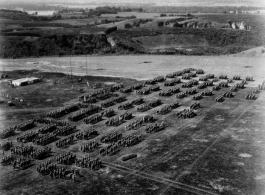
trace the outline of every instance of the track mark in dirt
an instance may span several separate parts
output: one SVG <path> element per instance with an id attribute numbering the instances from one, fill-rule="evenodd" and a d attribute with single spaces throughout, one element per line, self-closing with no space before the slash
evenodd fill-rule
<path id="1" fill-rule="evenodd" d="M 181 174 L 180 175 L 176 180 L 179 180 L 187 171 L 192 169 L 194 166 L 195 165 L 203 158 L 216 143 L 220 140 L 233 125 L 238 122 L 245 113 L 260 99 L 258 99 L 255 101 L 246 108 L 244 110 L 228 127 L 224 130 L 221 133 L 207 149 L 206 147 L 206 149 L 192 164 Z"/>
<path id="2" fill-rule="evenodd" d="M 135 170 L 130 168 L 115 164 L 107 162 L 103 162 L 103 165 L 106 165 L 111 168 L 133 175 L 147 179 L 160 183 L 169 185 L 169 186 L 184 190 L 185 191 L 197 194 L 198 195 L 217 195 L 216 193 L 206 190 L 202 189 L 189 185 L 185 184 L 172 180 L 166 178 L 160 177 L 150 174 L 141 171 Z"/>

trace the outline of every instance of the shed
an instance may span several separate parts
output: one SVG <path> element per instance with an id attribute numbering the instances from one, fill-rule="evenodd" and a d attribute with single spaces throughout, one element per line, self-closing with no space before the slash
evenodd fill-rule
<path id="1" fill-rule="evenodd" d="M 15 80 L 14 79 L 11 83 L 15 86 L 22 86 L 36 83 L 40 82 L 40 79 L 35 77 L 26 77 L 28 78 L 23 78 Z"/>

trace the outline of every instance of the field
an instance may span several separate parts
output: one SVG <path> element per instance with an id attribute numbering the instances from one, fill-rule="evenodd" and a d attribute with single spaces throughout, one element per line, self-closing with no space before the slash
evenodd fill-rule
<path id="1" fill-rule="evenodd" d="M 250 25 L 254 30 L 262 32 L 265 32 L 264 26 L 265 16 L 264 14 L 193 14 L 199 18 L 199 20 L 206 21 L 211 21 L 221 23 L 227 23 L 227 21 L 244 21 L 245 23 Z"/>
<path id="2" fill-rule="evenodd" d="M 255 81 L 249 81 L 245 88 L 234 92 L 234 97 L 227 98 L 222 102 L 215 102 L 215 98 L 229 89 L 224 87 L 210 96 L 205 96 L 199 101 L 200 105 L 195 117 L 185 119 L 176 117 L 175 114 L 195 102 L 190 95 L 182 99 L 178 98 L 174 95 L 167 97 L 157 95 L 162 90 L 145 95 L 137 95 L 134 91 L 126 95 L 127 103 L 140 97 L 146 102 L 160 98 L 163 104 L 144 112 L 137 111 L 135 105 L 127 111 L 132 112 L 133 118 L 116 127 L 106 126 L 107 117 L 94 125 L 95 130 L 100 134 L 94 139 L 99 140 L 101 136 L 116 130 L 125 136 L 134 133 L 143 135 L 141 142 L 131 147 L 121 147 L 114 155 L 100 157 L 98 148 L 93 152 L 89 153 L 90 157 L 99 157 L 103 162 L 103 167 L 95 171 L 85 168 L 79 168 L 74 165 L 66 166 L 81 170 L 76 182 L 63 179 L 52 179 L 48 176 L 42 176 L 36 172 L 36 165 L 46 160 L 35 160 L 32 167 L 24 170 L 16 171 L 10 166 L 1 166 L 0 189 L 3 194 L 127 194 L 178 194 L 191 195 L 196 194 L 249 195 L 262 195 L 265 189 L 263 181 L 265 173 L 264 160 L 264 115 L 264 91 L 258 92 L 256 100 L 245 100 L 245 95 L 264 80 L 264 58 L 250 58 L 226 56 L 218 57 L 152 56 L 119 56 L 89 57 L 89 77 L 83 77 L 84 83 L 77 83 L 79 76 L 75 76 L 71 79 L 60 73 L 50 73 L 54 72 L 63 72 L 69 74 L 69 57 L 59 58 L 36 58 L 13 60 L 1 60 L 1 73 L 7 73 L 11 79 L 29 76 L 44 76 L 43 82 L 23 87 L 11 88 L 4 79 L 0 81 L 1 94 L 9 94 L 13 97 L 22 97 L 26 101 L 10 108 L 4 104 L 0 105 L 1 129 L 7 128 L 26 120 L 42 116 L 46 113 L 63 105 L 68 105 L 78 101 L 77 97 L 82 94 L 78 89 L 82 88 L 86 93 L 96 90 L 87 87 L 85 80 L 89 81 L 90 85 L 100 81 L 105 88 L 111 84 L 123 83 L 127 86 L 152 78 L 187 68 L 200 68 L 204 70 L 205 74 L 212 73 L 217 77 L 221 74 L 226 74 L 230 79 L 233 75 L 248 76 L 253 76 Z M 135 130 L 125 130 L 124 126 L 146 114 L 153 115 L 158 121 L 166 123 L 166 128 L 153 134 L 146 133 L 143 126 Z M 80 146 L 90 141 L 87 140 L 77 141 L 63 149 L 56 148 L 55 143 L 49 144 L 53 151 L 51 158 L 54 163 L 56 156 L 65 152 L 70 151 L 80 157 L 87 155 L 79 150 Z M 73 75 L 82 75 L 85 71 L 85 57 L 73 57 Z M 176 101 L 180 103 L 179 107 L 164 115 L 159 115 L 155 112 L 163 107 Z M 77 126 L 79 132 L 92 126 L 80 121 L 70 123 Z M 120 159 L 128 154 L 137 154 L 137 158 L 126 161 Z M 126 112 L 118 109 L 119 103 L 111 107 L 117 115 Z M 43 125 L 38 124 L 32 129 L 26 132 L 35 131 Z M 161 82 L 157 82 L 161 89 L 169 89 Z M 15 142 L 17 135 L 8 138 Z M 228 85 L 231 86 L 242 81 L 238 80 Z M 69 114 L 59 119 L 66 120 Z M 54 84 L 54 80 L 58 80 L 60 83 Z M 200 92 L 207 89 L 196 89 Z M 105 147 L 102 142 L 99 147 Z M 181 91 L 188 90 L 181 87 Z M 182 82 L 188 82 L 182 78 Z"/>
<path id="3" fill-rule="evenodd" d="M 168 74 L 171 71 L 176 71 L 188 67 L 201 68 L 207 70 L 211 70 L 212 73 L 217 75 L 222 74 L 228 74 L 229 78 L 235 74 L 234 69 L 239 75 L 246 76 L 252 74 L 256 79 L 255 85 L 261 82 L 265 79 L 263 72 L 265 71 L 264 62 L 264 58 L 248 57 L 218 56 L 188 56 L 166 55 L 122 55 L 120 56 L 91 56 L 87 57 L 88 69 L 88 74 L 94 76 L 109 76 L 131 78 L 141 80 L 150 79 L 156 76 Z M 36 69 L 48 72 L 62 72 L 70 75 L 70 56 L 68 57 L 46 57 L 38 58 L 16 59 L 2 59 L 0 62 L 0 67 L 2 71 Z M 73 73 L 77 75 L 84 75 L 86 71 L 86 60 L 85 56 L 74 56 L 71 61 L 72 63 Z"/>

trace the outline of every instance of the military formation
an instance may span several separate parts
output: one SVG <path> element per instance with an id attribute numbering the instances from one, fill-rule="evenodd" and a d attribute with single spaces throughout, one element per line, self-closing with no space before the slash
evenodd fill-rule
<path id="1" fill-rule="evenodd" d="M 95 114 L 91 116 L 84 119 L 83 118 L 83 122 L 85 122 L 87 124 L 94 124 L 100 122 L 102 119 L 102 115 L 100 114 Z"/>
<path id="2" fill-rule="evenodd" d="M 206 96 L 214 95 L 213 92 L 219 94 L 218 90 L 228 87 L 235 80 L 241 80 L 228 90 L 215 98 L 215 102 L 222 102 L 226 98 L 233 97 L 238 89 L 243 89 L 245 84 L 249 81 L 253 81 L 253 77 L 247 77 L 242 81 L 239 76 L 233 76 L 233 79 L 229 79 L 226 75 L 221 75 L 217 78 L 213 74 L 201 75 L 206 73 L 201 69 L 188 68 L 183 70 L 170 73 L 165 76 L 160 76 L 143 82 L 128 86 L 124 86 L 122 83 L 114 85 L 108 88 L 96 90 L 78 97 L 79 102 L 52 111 L 46 114 L 46 116 L 26 121 L 16 126 L 6 129 L 0 133 L 0 137 L 4 139 L 14 135 L 19 134 L 15 139 L 17 143 L 6 141 L 1 144 L 1 149 L 11 153 L 2 155 L 1 160 L 1 165 L 9 165 L 13 164 L 14 169 L 25 169 L 31 166 L 33 160 L 42 160 L 48 158 L 53 155 L 51 146 L 55 146 L 56 150 L 60 150 L 74 144 L 79 141 L 84 140 L 78 149 L 80 152 L 76 154 L 68 152 L 64 153 L 37 165 L 37 172 L 43 175 L 48 175 L 53 179 L 72 179 L 74 182 L 77 175 L 76 170 L 69 169 L 61 165 L 74 165 L 81 168 L 88 168 L 92 170 L 97 170 L 102 167 L 102 161 L 98 158 L 90 158 L 87 153 L 91 153 L 92 155 L 109 156 L 115 154 L 125 147 L 131 147 L 139 143 L 143 140 L 143 135 L 154 133 L 164 130 L 167 126 L 165 122 L 160 120 L 158 116 L 167 114 L 173 112 L 173 116 L 177 117 L 176 120 L 180 120 L 194 117 L 199 113 L 198 110 L 202 107 L 199 101 Z M 174 94 L 178 98 L 184 98 L 192 94 L 191 100 L 196 100 L 184 109 L 180 110 L 176 109 L 181 106 L 179 102 L 168 104 L 163 100 L 176 97 L 168 97 Z M 120 131 L 124 131 L 124 129 L 113 130 L 107 133 L 102 133 L 103 128 L 98 131 L 95 130 L 93 125 L 97 126 L 103 119 L 105 126 L 114 126 L 115 129 L 123 123 L 126 131 L 125 135 Z M 252 100 L 258 98 L 254 95 L 265 89 L 265 82 L 246 95 L 246 100 Z M 74 124 L 80 120 L 84 120 L 82 124 L 90 126 L 85 130 L 81 131 Z M 151 93 L 158 95 L 160 99 L 153 99 L 148 101 L 147 96 L 143 97 L 137 95 L 147 95 Z M 140 133 L 136 131 L 143 127 L 144 132 Z M 126 111 L 133 108 L 137 113 L 132 112 Z M 134 96 L 133 100 L 128 97 L 130 93 Z M 151 114 L 142 113 L 149 110 Z M 160 105 L 156 110 L 150 110 Z M 181 79 L 188 79 L 184 83 Z M 219 79 L 225 79 L 225 81 L 219 81 Z M 26 145 L 30 142 L 34 145 Z M 199 75 L 199 79 L 194 79 Z M 116 106 L 115 111 L 112 106 Z M 38 125 L 42 126 L 35 129 Z M 64 120 L 59 118 L 64 117 Z"/>
<path id="3" fill-rule="evenodd" d="M 118 116 L 112 118 L 106 121 L 105 124 L 108 126 L 118 126 L 125 122 L 125 120 L 128 120 L 132 118 L 132 113 L 130 112 L 126 112 Z"/>
<path id="4" fill-rule="evenodd" d="M 156 113 L 159 115 L 164 115 L 168 113 L 174 109 L 175 109 L 180 106 L 179 102 L 175 102 L 177 103 L 173 103 L 169 105 L 167 105 L 157 110 Z"/>
<path id="5" fill-rule="evenodd" d="M 145 130 L 146 133 L 155 133 L 164 129 L 166 128 L 164 127 L 166 127 L 164 122 L 159 123 L 158 121 L 157 123 L 151 124 L 146 126 L 144 130 Z"/>
<path id="6" fill-rule="evenodd" d="M 102 163 L 99 158 L 93 159 L 88 157 L 85 157 L 81 158 L 77 158 L 75 162 L 75 164 L 77 167 L 86 168 L 90 168 L 92 170 L 97 170 L 102 167 Z"/>
<path id="7" fill-rule="evenodd" d="M 13 145 L 12 141 L 5 141 L 0 144 L 0 148 L 1 150 L 6 151 L 10 150 Z"/>
<path id="8" fill-rule="evenodd" d="M 80 149 L 82 152 L 86 152 L 86 153 L 94 151 L 99 145 L 99 143 L 95 140 L 91 141 L 90 142 L 86 144 L 81 146 Z"/>
<path id="9" fill-rule="evenodd" d="M 85 131 L 80 131 L 75 134 L 75 138 L 78 140 L 88 140 L 93 138 L 99 135 L 99 134 L 92 126 L 92 128 L 84 130 Z"/>
<path id="10" fill-rule="evenodd" d="M 171 88 L 164 90 L 160 92 L 159 91 L 159 96 L 170 96 L 176 93 L 180 92 L 180 88 L 178 87 L 171 87 Z"/>
<path id="11" fill-rule="evenodd" d="M 153 115 L 144 115 L 144 116 L 138 119 L 133 121 L 127 125 L 125 125 L 125 130 L 135 130 L 139 128 L 147 123 L 150 123 L 155 121 L 156 120 Z"/>
<path id="12" fill-rule="evenodd" d="M 194 110 L 192 109 L 183 109 L 183 110 L 176 113 L 175 114 L 177 118 L 183 118 L 181 119 L 191 118 L 195 116 L 196 116 L 196 114 Z"/>

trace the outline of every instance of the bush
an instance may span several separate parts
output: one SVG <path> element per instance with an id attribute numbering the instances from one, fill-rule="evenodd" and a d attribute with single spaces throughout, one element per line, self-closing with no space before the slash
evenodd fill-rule
<path id="1" fill-rule="evenodd" d="M 182 25 L 177 22 L 176 21 L 173 25 L 173 27 L 182 27 Z"/>
<path id="2" fill-rule="evenodd" d="M 164 14 L 160 14 L 160 17 L 166 17 L 168 15 Z"/>
<path id="3" fill-rule="evenodd" d="M 125 23 L 124 28 L 132 28 L 132 25 L 129 23 Z"/>
<path id="4" fill-rule="evenodd" d="M 164 26 L 164 22 L 160 21 L 158 21 L 157 24 L 158 27 Z"/>

